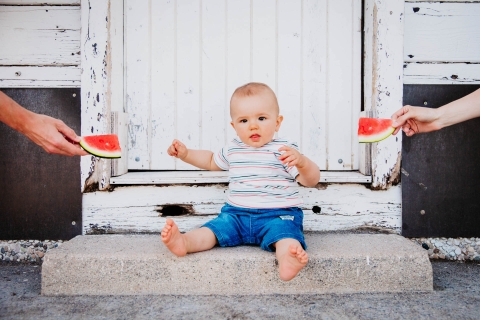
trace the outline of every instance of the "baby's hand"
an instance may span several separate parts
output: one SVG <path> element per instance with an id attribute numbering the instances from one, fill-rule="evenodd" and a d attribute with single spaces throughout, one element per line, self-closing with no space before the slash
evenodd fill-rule
<path id="1" fill-rule="evenodd" d="M 183 160 L 187 155 L 188 154 L 188 150 L 184 144 L 178 140 L 174 139 L 171 145 L 168 149 L 167 151 L 170 156 L 173 156 Z"/>
<path id="2" fill-rule="evenodd" d="M 295 149 L 290 147 L 284 146 L 280 148 L 279 147 L 279 151 L 284 151 L 278 158 L 283 164 L 287 164 L 289 168 L 290 167 L 297 166 L 297 168 L 301 168 L 304 166 L 305 160 L 304 156 L 298 151 Z"/>

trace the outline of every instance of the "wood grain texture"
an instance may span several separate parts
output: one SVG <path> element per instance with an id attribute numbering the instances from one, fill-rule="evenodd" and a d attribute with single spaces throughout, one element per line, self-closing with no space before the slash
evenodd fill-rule
<path id="1" fill-rule="evenodd" d="M 226 200 L 227 187 L 223 185 L 213 186 L 168 186 L 162 187 L 150 186 L 116 187 L 113 192 L 99 192 L 84 194 L 83 199 L 83 208 L 84 234 L 92 233 L 98 228 L 102 232 L 117 233 L 140 232 L 160 232 L 165 222 L 166 216 L 158 216 L 164 205 L 189 206 L 192 211 L 192 215 L 177 216 L 173 217 L 177 222 L 182 231 L 187 231 L 200 226 L 207 221 L 213 219 L 219 212 Z M 401 186 L 395 186 L 384 192 L 373 191 L 359 184 L 329 184 L 318 188 L 299 188 L 300 193 L 303 197 L 304 201 L 302 208 L 305 214 L 304 225 L 305 230 L 310 231 L 345 230 L 365 226 L 374 226 L 388 228 L 399 232 L 401 225 Z M 316 205 L 321 211 L 316 213 L 312 210 Z"/>
<path id="2" fill-rule="evenodd" d="M 81 68 L 77 66 L 49 67 L 32 66 L 0 66 L 0 87 L 7 88 L 17 88 L 21 87 L 28 88 L 52 88 L 69 87 L 71 88 L 80 87 L 81 83 Z"/>
<path id="3" fill-rule="evenodd" d="M 405 3 L 405 29 L 404 34 L 405 38 L 404 59 L 407 62 L 425 61 L 436 62 L 480 62 L 480 3 L 448 3 L 435 2 L 431 3 Z"/>
<path id="4" fill-rule="evenodd" d="M 439 84 L 437 85 L 446 84 L 480 84 L 480 64 L 464 63 L 406 63 L 404 66 L 404 84 Z"/>
<path id="5" fill-rule="evenodd" d="M 0 6 L 0 35 L 2 42 L 0 49 L 0 65 L 7 66 L 24 66 L 28 65 L 43 66 L 80 66 L 80 8 L 75 6 Z"/>
<path id="6" fill-rule="evenodd" d="M 364 105 L 365 111 L 376 111 L 379 118 L 390 118 L 392 114 L 403 106 L 402 102 L 403 94 L 403 44 L 404 2 L 399 0 L 385 2 L 376 0 L 367 0 L 365 4 L 364 23 Z M 372 145 L 372 188 L 377 189 L 386 189 L 398 182 L 400 165 L 401 137 L 396 136 Z"/>
<path id="7" fill-rule="evenodd" d="M 132 2 L 127 6 L 126 29 L 127 110 L 131 117 L 129 139 L 129 170 L 195 170 L 191 166 L 167 156 L 166 149 L 175 137 L 191 148 L 201 148 L 215 151 L 236 135 L 229 124 L 229 101 L 234 89 L 250 81 L 264 82 L 277 92 L 281 111 L 285 118 L 279 135 L 299 143 L 302 151 L 309 156 L 324 170 L 358 170 L 358 153 L 355 133 L 360 105 L 361 54 L 360 49 L 361 33 L 360 26 L 361 6 L 359 0 L 329 1 L 325 0 L 287 1 L 244 0 L 235 2 L 222 0 L 169 1 L 149 2 L 145 0 Z"/>

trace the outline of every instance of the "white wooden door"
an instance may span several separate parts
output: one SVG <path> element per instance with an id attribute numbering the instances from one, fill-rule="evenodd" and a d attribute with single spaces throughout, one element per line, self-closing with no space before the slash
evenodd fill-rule
<path id="1" fill-rule="evenodd" d="M 250 81 L 265 82 L 277 93 L 281 112 L 285 116 L 279 135 L 298 142 L 302 151 L 319 165 L 321 170 L 358 170 L 358 143 L 356 139 L 356 129 L 361 100 L 361 0 L 126 0 L 125 17 L 125 83 L 127 110 L 129 117 L 129 134 L 128 169 L 133 170 L 190 170 L 195 168 L 169 156 L 166 151 L 173 138 L 180 139 L 190 148 L 217 150 L 235 135 L 229 124 L 229 98 L 236 88 Z"/>

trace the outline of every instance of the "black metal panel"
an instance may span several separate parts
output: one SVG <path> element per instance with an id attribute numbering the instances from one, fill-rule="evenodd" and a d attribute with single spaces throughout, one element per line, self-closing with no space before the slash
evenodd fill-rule
<path id="1" fill-rule="evenodd" d="M 70 157 L 48 154 L 41 148 L 22 135 L 0 122 L 0 137 L 2 141 L 0 155 L 0 239 L 70 239 L 82 232 L 82 215 L 81 211 L 82 199 L 80 177 L 80 157 Z M 80 89 L 0 89 L 27 109 L 63 120 L 67 125 L 79 133 L 81 112 L 80 99 Z"/>
<path id="2" fill-rule="evenodd" d="M 480 237 L 480 117 L 432 133 L 420 134 L 409 137 L 403 136 L 402 153 L 402 234 L 407 237 Z M 404 85 L 404 105 L 425 106 L 431 108 L 436 108 L 460 98 L 474 91 L 480 87 L 471 85 Z"/>

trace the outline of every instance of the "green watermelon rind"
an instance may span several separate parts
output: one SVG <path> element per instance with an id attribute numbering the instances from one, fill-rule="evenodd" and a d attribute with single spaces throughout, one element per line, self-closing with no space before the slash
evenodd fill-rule
<path id="1" fill-rule="evenodd" d="M 103 150 L 96 149 L 87 145 L 85 141 L 82 139 L 79 143 L 82 148 L 89 153 L 93 155 L 101 158 L 105 158 L 112 159 L 121 158 L 121 150 L 114 152 L 107 152 Z"/>
<path id="2" fill-rule="evenodd" d="M 372 143 L 381 141 L 389 137 L 395 130 L 395 128 L 393 127 L 388 128 L 388 129 L 378 133 L 379 134 L 371 135 L 367 135 L 369 136 L 363 135 L 358 135 L 359 143 Z"/>

